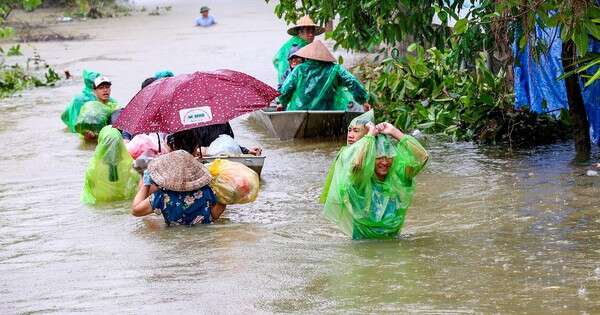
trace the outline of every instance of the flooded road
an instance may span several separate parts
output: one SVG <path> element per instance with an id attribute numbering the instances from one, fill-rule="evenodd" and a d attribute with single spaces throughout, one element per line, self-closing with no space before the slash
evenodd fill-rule
<path id="1" fill-rule="evenodd" d="M 81 90 L 81 78 L 54 88 L 39 88 L 0 103 L 0 313 L 156 313 L 160 312 L 225 314 L 236 313 L 566 313 L 600 313 L 600 178 L 583 176 L 590 166 L 572 164 L 572 144 L 566 143 L 509 154 L 468 144 L 446 144 L 434 141 L 426 142 L 432 158 L 427 169 L 419 176 L 417 192 L 399 241 L 350 241 L 322 217 L 317 199 L 328 167 L 342 143 L 317 141 L 278 141 L 241 118 L 232 125 L 242 145 L 261 145 L 268 157 L 263 171 L 261 194 L 255 203 L 228 208 L 222 221 L 209 226 L 165 228 L 160 217 L 140 219 L 129 215 L 129 201 L 90 208 L 79 203 L 84 171 L 95 147 L 83 144 L 76 135 L 66 133 L 59 116 L 71 97 Z M 59 69 L 67 68 L 77 75 L 86 67 L 100 71 L 113 79 L 113 96 L 125 104 L 137 90 L 142 80 L 165 67 L 177 73 L 224 68 L 242 70 L 274 86 L 275 74 L 269 59 L 286 37 L 283 24 L 262 1 L 206 1 L 219 24 L 210 30 L 191 27 L 198 8 L 194 1 L 172 1 L 173 11 L 158 17 L 141 15 L 57 26 L 93 35 L 91 40 L 80 42 L 55 42 L 35 44 L 42 56 Z"/>

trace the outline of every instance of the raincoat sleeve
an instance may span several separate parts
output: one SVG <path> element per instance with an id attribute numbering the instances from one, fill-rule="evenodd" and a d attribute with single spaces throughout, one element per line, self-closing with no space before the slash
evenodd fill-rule
<path id="1" fill-rule="evenodd" d="M 357 218 L 368 216 L 369 202 L 370 204 L 372 190 L 371 179 L 374 173 L 375 147 L 375 139 L 372 135 L 367 135 L 357 142 L 341 150 L 330 172 L 329 185 L 325 202 L 323 213 L 325 217 L 335 223 L 347 235 L 352 236 L 353 226 L 353 221 Z"/>
<path id="2" fill-rule="evenodd" d="M 327 198 L 335 170 L 335 166 L 339 158 L 341 153 L 345 148 L 344 146 L 338 153 L 335 158 L 333 162 L 329 168 L 324 184 L 324 185 L 319 201 L 323 205 L 327 199 Z"/>
<path id="3" fill-rule="evenodd" d="M 297 85 L 301 71 L 302 66 L 297 66 L 287 77 L 283 83 L 279 91 L 280 93 L 279 99 L 282 104 L 287 105 L 291 100 Z"/>
<path id="4" fill-rule="evenodd" d="M 397 153 L 392 166 L 393 171 L 397 173 L 402 181 L 412 181 L 413 178 L 422 171 L 428 160 L 429 156 L 427 152 L 415 138 L 409 135 L 404 135 L 398 143 L 396 147 L 397 149 Z"/>
<path id="5" fill-rule="evenodd" d="M 353 96 L 355 101 L 361 104 L 365 103 L 368 98 L 368 93 L 366 90 L 356 77 L 344 68 L 341 66 L 339 66 L 337 71 L 338 77 L 342 85 L 347 87 L 350 92 Z"/>

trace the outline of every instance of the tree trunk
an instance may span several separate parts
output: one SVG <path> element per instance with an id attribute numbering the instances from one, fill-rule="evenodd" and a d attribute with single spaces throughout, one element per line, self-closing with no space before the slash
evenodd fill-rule
<path id="1" fill-rule="evenodd" d="M 573 130 L 573 134 L 577 159 L 586 160 L 590 158 L 591 145 L 589 125 L 579 82 L 579 74 L 574 74 L 565 78 L 565 82 L 569 109 Z M 571 71 L 577 67 L 576 60 L 576 49 L 573 41 L 569 40 L 562 43 L 562 61 L 564 72 Z"/>

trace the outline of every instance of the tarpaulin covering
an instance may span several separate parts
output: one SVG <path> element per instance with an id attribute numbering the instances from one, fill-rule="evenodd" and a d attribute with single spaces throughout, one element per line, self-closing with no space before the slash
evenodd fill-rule
<path id="1" fill-rule="evenodd" d="M 541 113 L 550 113 L 558 115 L 561 109 L 568 109 L 568 104 L 565 84 L 564 80 L 555 80 L 564 73 L 561 58 L 562 43 L 558 28 L 543 29 L 538 27 L 536 30 L 538 38 L 545 40 L 549 47 L 549 51 L 544 55 L 540 56 L 538 63 L 531 53 L 531 48 L 528 44 L 524 51 L 519 51 L 517 44 L 513 44 L 513 50 L 515 57 L 514 75 L 515 103 L 516 109 L 527 105 L 533 111 Z M 597 144 L 600 142 L 600 81 L 597 81 L 585 89 L 581 83 L 583 97 L 589 122 L 592 141 Z M 600 52 L 600 42 L 590 39 L 589 51 Z M 595 72 L 595 67 L 588 72 Z"/>

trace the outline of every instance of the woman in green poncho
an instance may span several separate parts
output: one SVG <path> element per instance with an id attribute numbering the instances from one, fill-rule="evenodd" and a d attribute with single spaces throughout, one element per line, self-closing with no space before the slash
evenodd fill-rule
<path id="1" fill-rule="evenodd" d="M 283 83 L 279 91 L 281 95 L 279 99 L 282 104 L 287 106 L 286 110 L 348 110 L 348 102 L 340 102 L 336 101 L 338 91 L 345 87 L 349 90 L 354 100 L 368 108 L 370 105 L 366 102 L 368 97 L 368 93 L 359 81 L 348 71 L 338 64 L 335 64 L 336 59 L 320 40 L 316 40 L 304 47 L 293 55 L 304 58 L 306 61 L 297 66 L 293 70 Z"/>
<path id="2" fill-rule="evenodd" d="M 137 191 L 137 186 L 140 176 L 132 167 L 133 161 L 122 139 L 121 133 L 115 128 L 109 125 L 104 127 L 100 132 L 97 145 L 94 156 L 91 160 L 86 171 L 83 191 L 81 197 L 81 201 L 88 204 L 93 204 L 112 201 L 132 199 L 135 195 Z"/>
<path id="3" fill-rule="evenodd" d="M 379 239 L 396 238 L 404 222 L 406 211 L 411 201 L 415 186 L 414 178 L 424 167 L 428 159 L 428 154 L 415 138 L 403 133 L 389 123 L 382 123 L 376 126 L 369 122 L 367 135 L 340 152 L 331 177 L 331 182 L 326 198 L 324 212 L 325 217 L 336 223 L 343 232 L 355 239 Z"/>
<path id="4" fill-rule="evenodd" d="M 299 47 L 303 47 L 313 42 L 315 36 L 322 34 L 325 30 L 325 29 L 314 23 L 309 16 L 304 16 L 297 21 L 296 25 L 288 29 L 288 34 L 292 36 L 277 52 L 273 58 L 273 63 L 278 74 L 278 84 L 283 83 L 283 74 L 288 70 L 289 66 L 288 58 L 291 50 L 294 46 Z"/>

